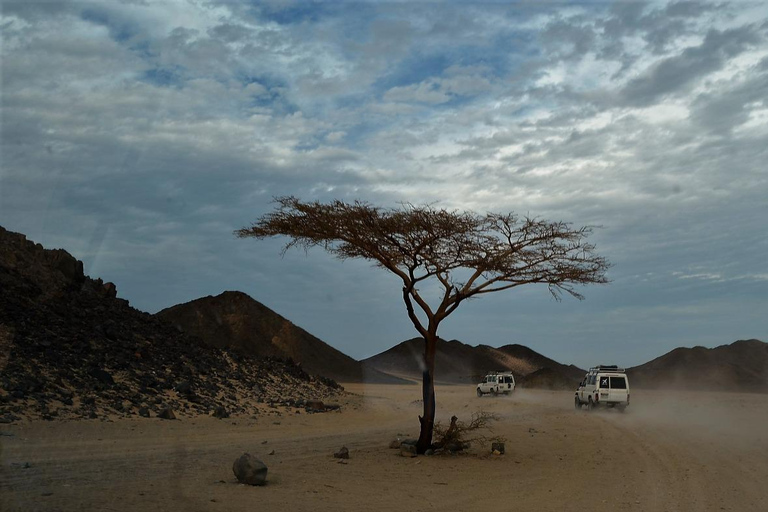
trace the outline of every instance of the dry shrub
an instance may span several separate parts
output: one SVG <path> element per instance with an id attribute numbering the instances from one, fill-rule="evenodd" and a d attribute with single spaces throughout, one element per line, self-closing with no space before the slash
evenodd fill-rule
<path id="1" fill-rule="evenodd" d="M 506 440 L 498 436 L 494 436 L 490 424 L 499 419 L 498 415 L 484 411 L 480 411 L 472 414 L 470 421 L 466 423 L 458 420 L 457 416 L 452 416 L 450 424 L 446 427 L 440 422 L 436 422 L 434 426 L 434 436 L 437 441 L 432 445 L 436 449 L 444 448 L 452 451 L 459 451 L 466 448 L 473 443 L 477 443 L 482 446 L 490 442 L 502 442 Z"/>

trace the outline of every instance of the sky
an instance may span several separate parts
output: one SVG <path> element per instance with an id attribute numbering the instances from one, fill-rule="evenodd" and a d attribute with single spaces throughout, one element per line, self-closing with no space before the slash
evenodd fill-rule
<path id="1" fill-rule="evenodd" d="M 1 1 L 0 8 L 0 224 L 50 248 L 64 248 L 84 262 L 86 274 L 116 283 L 119 296 L 148 313 L 226 290 L 241 290 L 356 360 L 369 357 L 417 334 L 406 315 L 399 279 L 365 261 L 338 260 L 320 250 L 280 252 L 285 240 L 237 239 L 233 233 L 274 208 L 273 197 L 293 195 L 305 200 L 361 200 L 389 208 L 405 202 L 478 212 L 507 212 L 598 227 L 590 239 L 612 264 L 608 283 L 578 289 L 587 299 L 555 301 L 544 286 L 532 285 L 468 301 L 440 325 L 439 336 L 475 345 L 523 344 L 562 363 L 639 365 L 679 346 L 716 346 L 747 338 L 768 339 L 768 2 L 639 2 L 301 1 Z"/>

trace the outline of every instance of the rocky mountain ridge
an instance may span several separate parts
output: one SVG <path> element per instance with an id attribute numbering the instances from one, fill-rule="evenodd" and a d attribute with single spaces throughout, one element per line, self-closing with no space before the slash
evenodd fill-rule
<path id="1" fill-rule="evenodd" d="M 309 374 L 320 375 L 342 382 L 401 383 L 405 381 L 364 365 L 329 345 L 244 293 L 237 291 L 228 291 L 216 296 L 208 296 L 161 310 L 156 316 L 174 325 L 181 331 L 194 335 L 213 347 L 228 349 L 247 355 L 258 357 L 275 357 L 297 361 Z"/>
<path id="2" fill-rule="evenodd" d="M 655 389 L 677 389 L 768 393 L 768 344 L 756 339 L 750 339 L 719 346 L 712 349 L 699 346 L 691 348 L 680 347 L 642 365 L 627 369 L 631 385 L 636 387 Z"/>
<path id="3" fill-rule="evenodd" d="M 476 383 L 489 371 L 512 371 L 519 385 L 526 387 L 533 387 L 549 389 L 568 389 L 584 375 L 585 371 L 573 366 L 566 366 L 542 355 L 525 346 L 512 344 L 496 348 L 485 345 L 471 346 L 457 340 L 448 341 L 440 339 L 437 345 L 435 377 L 437 383 L 461 384 Z M 388 350 L 364 360 L 364 364 L 376 369 L 406 378 L 421 379 L 420 360 L 424 342 L 422 338 L 413 338 L 402 342 Z"/>
<path id="4" fill-rule="evenodd" d="M 0 228 L 0 420 L 22 416 L 33 418 L 102 417 L 109 415 L 158 415 L 173 409 L 180 416 L 212 413 L 257 415 L 271 410 L 271 406 L 299 406 L 309 399 L 326 400 L 341 396 L 342 390 L 333 380 L 311 376 L 294 363 L 271 358 L 257 359 L 226 350 L 212 348 L 158 318 L 130 307 L 127 301 L 117 298 L 116 286 L 84 275 L 82 263 L 62 249 L 49 250 L 26 239 L 24 235 Z"/>

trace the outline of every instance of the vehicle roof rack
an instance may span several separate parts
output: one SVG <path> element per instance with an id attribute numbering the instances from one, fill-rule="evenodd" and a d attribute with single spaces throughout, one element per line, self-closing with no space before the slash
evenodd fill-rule
<path id="1" fill-rule="evenodd" d="M 621 373 L 625 373 L 625 369 L 616 365 L 599 365 L 589 369 L 590 372 L 595 371 L 603 371 Z"/>

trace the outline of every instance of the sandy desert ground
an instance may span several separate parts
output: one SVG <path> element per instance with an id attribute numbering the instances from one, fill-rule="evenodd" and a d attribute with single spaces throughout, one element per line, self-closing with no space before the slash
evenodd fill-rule
<path id="1" fill-rule="evenodd" d="M 473 446 L 467 455 L 405 458 L 387 446 L 399 433 L 416 437 L 419 386 L 347 385 L 356 395 L 343 402 L 343 412 L 316 414 L 289 412 L 248 418 L 163 420 L 138 418 L 113 421 L 34 422 L 0 426 L 0 508 L 3 512 L 40 510 L 279 511 L 478 511 L 482 510 L 517 511 L 677 511 L 768 511 L 768 395 L 633 391 L 631 408 L 624 414 L 614 411 L 592 413 L 573 409 L 571 392 L 519 391 L 511 397 L 475 397 L 472 386 L 442 386 L 437 388 L 438 418 L 445 421 L 453 414 L 467 420 L 472 412 L 482 410 L 499 414 L 493 433 L 506 437 L 507 454 L 494 457 L 488 447 Z M 233 461 L 245 451 L 261 456 L 270 468 L 267 487 L 238 485 L 231 469 Z M 346 465 L 331 457 L 343 444 L 351 450 Z"/>

